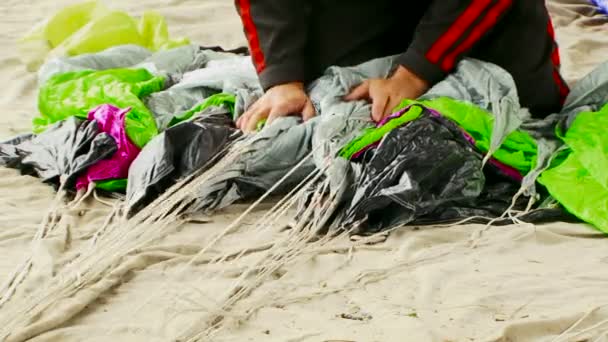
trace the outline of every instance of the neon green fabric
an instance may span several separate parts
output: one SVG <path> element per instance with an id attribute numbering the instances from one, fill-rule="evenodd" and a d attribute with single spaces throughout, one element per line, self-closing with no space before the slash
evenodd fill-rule
<path id="1" fill-rule="evenodd" d="M 447 118 L 455 122 L 475 139 L 476 147 L 485 154 L 489 149 L 493 127 L 493 118 L 491 114 L 473 104 L 444 97 L 430 100 L 418 101 L 406 100 L 397 108 L 402 108 L 413 103 L 420 103 L 439 112 Z M 518 130 L 509 134 L 499 149 L 494 153 L 492 157 L 499 161 L 516 169 L 523 174 L 527 173 L 535 166 L 537 154 L 537 145 L 535 140 L 528 133 Z"/>
<path id="2" fill-rule="evenodd" d="M 340 156 L 346 159 L 350 159 L 358 152 L 369 146 L 378 142 L 387 134 L 394 129 L 418 118 L 423 110 L 420 106 L 412 106 L 407 112 L 400 116 L 388 121 L 385 125 L 378 127 L 372 127 L 367 129 L 358 137 L 353 140 L 343 147 L 339 153 Z"/>
<path id="3" fill-rule="evenodd" d="M 593 225 L 601 231 L 608 233 L 608 136 L 605 131 L 608 124 L 608 103 L 599 112 L 580 112 L 562 139 L 569 148 L 569 153 L 565 160 L 541 174 L 538 181 L 546 187 L 550 194 L 570 212 L 581 219 Z"/>
<path id="4" fill-rule="evenodd" d="M 464 102 L 444 97 L 430 100 L 421 101 L 424 105 L 439 112 L 456 123 L 474 138 L 478 149 L 484 153 L 488 151 L 490 146 L 493 127 L 493 116 L 484 110 L 470 103 Z M 537 145 L 535 140 L 528 133 L 517 130 L 507 136 L 500 148 L 493 154 L 493 158 L 520 171 L 522 174 L 526 174 L 535 166 L 537 157 Z"/>
<path id="5" fill-rule="evenodd" d="M 259 121 L 258 122 L 256 126 L 256 131 L 260 131 L 264 128 L 267 121 L 267 119 L 262 119 Z"/>
<path id="6" fill-rule="evenodd" d="M 65 73 L 57 75 L 48 80 L 40 89 L 38 101 L 38 105 L 41 115 L 33 120 L 35 134 L 45 130 L 48 125 L 65 119 L 70 116 L 86 119 L 89 111 L 101 104 L 111 104 L 120 108 L 133 108 L 125 117 L 125 129 L 128 136 L 134 144 L 141 148 L 153 137 L 158 133 L 154 117 L 140 99 L 154 92 L 162 90 L 164 85 L 164 78 L 153 75 L 144 69 L 111 69 L 113 70 L 95 71 L 91 70 Z"/>
<path id="7" fill-rule="evenodd" d="M 126 189 L 127 185 L 127 179 L 110 179 L 108 180 L 98 181 L 95 185 L 97 189 L 101 189 L 110 192 L 118 192 L 123 191 Z"/>
<path id="8" fill-rule="evenodd" d="M 211 96 L 206 99 L 201 103 L 197 105 L 189 110 L 181 114 L 174 117 L 169 124 L 170 127 L 180 122 L 188 120 L 194 116 L 198 113 L 209 107 L 214 106 L 225 106 L 234 116 L 234 110 L 236 101 L 236 97 L 233 94 L 219 93 Z"/>
<path id="9" fill-rule="evenodd" d="M 134 44 L 142 46 L 154 51 L 185 45 L 190 42 L 186 39 L 171 40 L 165 20 L 161 15 L 155 12 L 145 12 L 142 17 L 138 20 L 130 16 L 125 12 L 112 10 L 97 1 L 90 1 L 66 7 L 36 27 L 20 40 L 19 45 L 22 57 L 30 70 L 36 70 L 48 55 L 55 56 L 71 56 L 80 54 L 98 52 L 113 46 L 128 44 Z"/>
<path id="10" fill-rule="evenodd" d="M 473 137 L 479 150 L 485 153 L 489 150 L 494 120 L 491 114 L 472 104 L 445 97 L 428 100 L 419 101 L 413 100 L 405 100 L 392 111 L 396 112 L 408 106 L 418 104 L 435 110 L 456 123 Z M 499 149 L 494 153 L 493 158 L 518 170 L 523 174 L 527 173 L 535 166 L 537 154 L 537 145 L 535 140 L 528 134 L 522 131 L 513 131 L 505 140 Z M 364 131 L 362 135 L 352 141 L 341 150 L 340 156 L 350 159 L 353 155 L 364 147 L 380 141 L 384 135 L 394 128 L 399 126 L 418 117 L 420 113 L 414 118 L 410 118 L 408 113 L 401 122 L 394 118 L 386 124 L 391 126 L 385 130 L 374 128 Z"/>

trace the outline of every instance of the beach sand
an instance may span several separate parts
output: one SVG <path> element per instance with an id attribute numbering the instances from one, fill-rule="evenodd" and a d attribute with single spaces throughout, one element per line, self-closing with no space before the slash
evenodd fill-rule
<path id="1" fill-rule="evenodd" d="M 491 228 L 476 236 L 483 226 L 404 228 L 392 233 L 385 243 L 353 246 L 347 239 L 339 239 L 320 249 L 296 256 L 267 278 L 243 300 L 234 305 L 235 318 L 226 313 L 224 323 L 209 340 L 228 341 L 608 341 L 608 291 L 604 292 L 608 279 L 608 251 L 604 235 L 585 225 L 556 223 L 542 226 L 518 225 Z M 209 218 L 209 222 L 178 225 L 145 247 L 128 252 L 115 267 L 122 271 L 98 280 L 100 287 L 89 289 L 91 296 L 66 297 L 43 315 L 23 323 L 12 332 L 9 340 L 58 341 L 175 341 L 202 316 L 248 265 L 255 264 L 268 248 L 267 244 L 287 233 L 278 231 L 258 232 L 244 225 L 217 242 L 209 256 L 252 248 L 240 261 L 209 265 L 202 262 L 188 264 L 189 259 L 246 209 L 247 205 L 238 205 Z M 61 210 L 60 225 L 35 247 L 30 244 L 55 195 L 54 189 L 35 178 L 19 175 L 18 171 L 0 168 L 0 284 L 30 255 L 33 267 L 12 301 L 19 302 L 56 275 L 88 242 L 113 208 L 92 198 L 76 208 Z M 36 77 L 21 64 L 14 43 L 33 25 L 73 0 L 6 0 L 0 3 L 0 75 L 4 85 L 0 97 L 0 140 L 30 130 L 31 119 L 36 115 Z M 128 0 L 105 2 L 111 6 L 137 15 L 151 8 L 165 15 L 173 35 L 190 37 L 193 42 L 232 48 L 246 43 L 231 0 Z M 557 30 L 566 79 L 573 83 L 602 61 L 608 60 L 608 19 L 597 15 L 580 0 L 556 0 L 549 3 Z M 250 221 L 264 213 L 271 205 L 265 204 L 255 210 Z M 10 305 L 0 308 L 0 321 L 8 316 Z"/>

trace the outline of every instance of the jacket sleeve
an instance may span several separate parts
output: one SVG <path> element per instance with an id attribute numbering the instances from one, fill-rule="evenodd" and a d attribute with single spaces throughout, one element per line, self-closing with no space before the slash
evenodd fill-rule
<path id="1" fill-rule="evenodd" d="M 272 86 L 289 82 L 299 81 L 303 82 L 307 80 L 305 49 L 307 41 L 308 23 L 310 12 L 310 0 L 235 0 L 237 10 L 241 18 L 254 64 L 258 73 L 261 85 L 266 90 Z"/>
<path id="2" fill-rule="evenodd" d="M 432 85 L 438 82 L 454 69 L 458 62 L 490 31 L 494 28 L 511 8 L 514 0 L 433 0 L 417 27 L 411 44 L 404 54 L 400 56 L 398 62 Z"/>

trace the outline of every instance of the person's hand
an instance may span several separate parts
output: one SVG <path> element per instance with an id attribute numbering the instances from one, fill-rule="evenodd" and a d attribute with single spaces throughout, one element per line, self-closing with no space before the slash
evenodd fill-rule
<path id="1" fill-rule="evenodd" d="M 258 122 L 263 119 L 267 119 L 268 124 L 278 117 L 286 116 L 294 114 L 301 114 L 305 121 L 315 116 L 315 111 L 311 101 L 306 94 L 302 83 L 297 82 L 295 83 L 289 83 L 272 87 L 259 99 L 238 119 L 236 124 L 239 129 L 247 132 L 251 132 L 256 130 Z"/>
<path id="2" fill-rule="evenodd" d="M 405 99 L 415 99 L 424 94 L 429 88 L 428 83 L 404 67 L 400 65 L 393 75 L 387 79 L 370 79 L 365 81 L 354 89 L 344 98 L 349 101 L 365 99 L 372 102 L 372 119 L 377 122 L 381 121 L 385 117 L 391 114 L 391 111 Z"/>

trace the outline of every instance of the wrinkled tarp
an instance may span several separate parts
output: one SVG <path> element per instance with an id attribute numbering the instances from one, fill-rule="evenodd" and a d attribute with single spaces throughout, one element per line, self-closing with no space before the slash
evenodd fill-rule
<path id="1" fill-rule="evenodd" d="M 195 172 L 203 170 L 211 165 L 211 161 L 223 155 L 226 151 L 227 145 L 240 136 L 240 132 L 235 127 L 226 108 L 212 106 L 206 108 L 193 120 L 180 123 L 166 130 L 150 141 L 143 149 L 136 160 L 132 163 L 129 172 L 127 186 L 127 202 L 131 215 L 155 199 L 178 180 Z"/>
<path id="2" fill-rule="evenodd" d="M 75 186 L 76 178 L 90 166 L 113 155 L 117 148 L 114 139 L 107 133 L 99 133 L 97 122 L 80 120 L 74 117 L 70 117 L 51 126 L 43 133 L 37 135 L 25 136 L 0 144 L 0 162 L 4 166 L 16 168 L 25 174 L 35 175 L 45 182 L 64 183 L 67 188 Z"/>
<path id="3" fill-rule="evenodd" d="M 158 133 L 155 121 L 152 114 L 140 99 L 150 94 L 161 90 L 164 86 L 164 78 L 153 75 L 145 69 L 113 69 L 101 71 L 83 71 L 69 72 L 53 76 L 40 89 L 38 101 L 40 116 L 34 119 L 34 132 L 38 133 L 42 131 L 50 124 L 64 119 L 70 116 L 86 119 L 90 110 L 102 104 L 111 104 L 120 108 L 132 108 L 125 118 L 125 128 L 129 138 L 139 147 L 143 147 L 148 141 Z"/>
<path id="4" fill-rule="evenodd" d="M 19 43 L 21 55 L 29 70 L 36 70 L 48 55 L 59 56 L 65 55 L 70 56 L 101 51 L 113 46 L 128 44 L 134 44 L 153 50 L 167 49 L 188 44 L 188 39 L 170 40 L 165 19 L 159 14 L 155 12 L 145 12 L 138 21 L 125 12 L 113 10 L 96 1 L 90 1 L 66 7 L 31 30 Z"/>
<path id="5" fill-rule="evenodd" d="M 107 133 L 113 138 L 116 144 L 116 151 L 110 158 L 102 160 L 88 168 L 85 174 L 79 177 L 76 186 L 77 189 L 87 188 L 90 182 L 100 183 L 98 181 L 122 179 L 127 178 L 129 167 L 139 153 L 139 149 L 130 140 L 127 136 L 125 130 L 125 119 L 126 115 L 131 109 L 121 109 L 108 104 L 100 106 L 88 113 L 88 120 L 93 120 L 97 123 L 99 131 Z M 124 189 L 116 189 L 116 184 L 112 182 L 109 188 L 105 188 L 104 183 L 101 183 L 96 186 L 102 189 L 113 191 L 124 190 Z"/>

